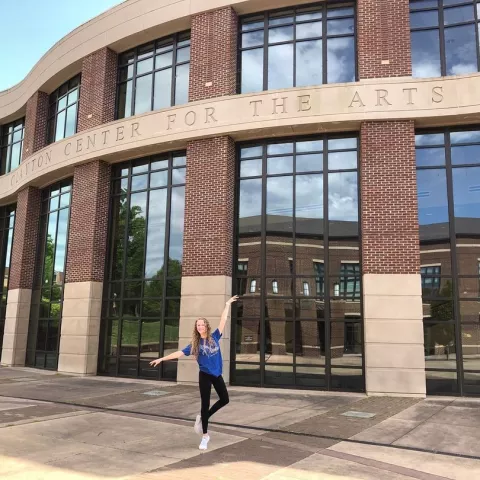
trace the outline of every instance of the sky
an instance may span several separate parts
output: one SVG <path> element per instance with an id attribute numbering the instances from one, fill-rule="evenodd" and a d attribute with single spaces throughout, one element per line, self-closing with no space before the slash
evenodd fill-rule
<path id="1" fill-rule="evenodd" d="M 108 9 L 123 2 L 123 0 L 0 0 L 0 45 L 2 45 L 2 60 L 0 68 L 0 91 L 10 88 L 22 80 L 45 53 L 59 40 L 80 25 Z"/>

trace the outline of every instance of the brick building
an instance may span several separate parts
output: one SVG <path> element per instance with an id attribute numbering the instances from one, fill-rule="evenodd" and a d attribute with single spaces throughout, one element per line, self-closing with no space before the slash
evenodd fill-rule
<path id="1" fill-rule="evenodd" d="M 70 33 L 41 59 L 23 82 L 0 94 L 0 267 L 1 284 L 0 337 L 1 365 L 28 366 L 77 373 L 195 382 L 198 368 L 192 359 L 169 362 L 154 370 L 148 362 L 183 347 L 189 340 L 196 317 L 203 316 L 217 324 L 226 300 L 233 294 L 241 295 L 223 337 L 224 376 L 231 384 L 364 391 L 371 395 L 480 394 L 480 42 L 480 1 L 400 0 L 315 1 L 301 0 L 207 0 L 201 1 L 127 0 Z"/>

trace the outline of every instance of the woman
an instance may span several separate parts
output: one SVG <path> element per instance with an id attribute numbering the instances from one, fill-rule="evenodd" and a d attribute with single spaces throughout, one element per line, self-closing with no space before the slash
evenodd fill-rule
<path id="1" fill-rule="evenodd" d="M 228 300 L 221 316 L 220 323 L 217 329 L 212 334 L 210 325 L 207 319 L 203 318 L 198 318 L 195 323 L 191 343 L 182 350 L 173 353 L 169 355 L 150 362 L 150 366 L 157 366 L 163 361 L 177 359 L 185 355 L 187 356 L 192 355 L 196 358 L 199 365 L 199 386 L 201 398 L 201 415 L 197 415 L 194 430 L 199 434 L 204 433 L 199 447 L 200 450 L 206 450 L 210 438 L 208 434 L 208 421 L 211 416 L 224 406 L 229 403 L 229 398 L 226 386 L 222 376 L 222 357 L 219 344 L 228 316 L 231 304 L 239 299 L 237 295 Z M 212 384 L 213 385 L 220 399 L 210 408 L 210 397 Z"/>

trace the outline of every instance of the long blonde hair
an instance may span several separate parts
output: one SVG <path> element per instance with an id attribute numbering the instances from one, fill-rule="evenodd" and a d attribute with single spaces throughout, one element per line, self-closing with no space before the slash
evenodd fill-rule
<path id="1" fill-rule="evenodd" d="M 197 322 L 200 320 L 204 321 L 206 329 L 207 337 L 206 341 L 211 345 L 214 343 L 213 339 L 211 335 L 211 327 L 208 320 L 206 318 L 200 317 L 195 322 L 193 330 L 191 345 L 192 345 L 191 350 L 191 354 L 196 357 L 198 356 L 199 352 L 200 342 L 201 336 L 197 329 Z"/>

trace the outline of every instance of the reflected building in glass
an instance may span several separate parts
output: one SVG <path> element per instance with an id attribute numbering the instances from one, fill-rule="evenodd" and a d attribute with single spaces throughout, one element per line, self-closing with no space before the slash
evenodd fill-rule
<path id="1" fill-rule="evenodd" d="M 199 2 L 189 10 L 176 5 L 153 7 L 148 0 L 128 0 L 72 32 L 48 51 L 19 86 L 0 93 L 0 348 L 2 365 L 41 368 L 68 374 L 99 375 L 191 383 L 199 381 L 197 363 L 185 357 L 153 369 L 149 363 L 189 344 L 196 318 L 207 318 L 215 329 L 227 299 L 238 294 L 221 341 L 225 380 L 233 385 L 364 392 L 369 395 L 471 395 L 480 393 L 480 111 L 477 92 L 480 79 L 480 0 L 282 1 L 280 9 L 263 0 Z"/>

